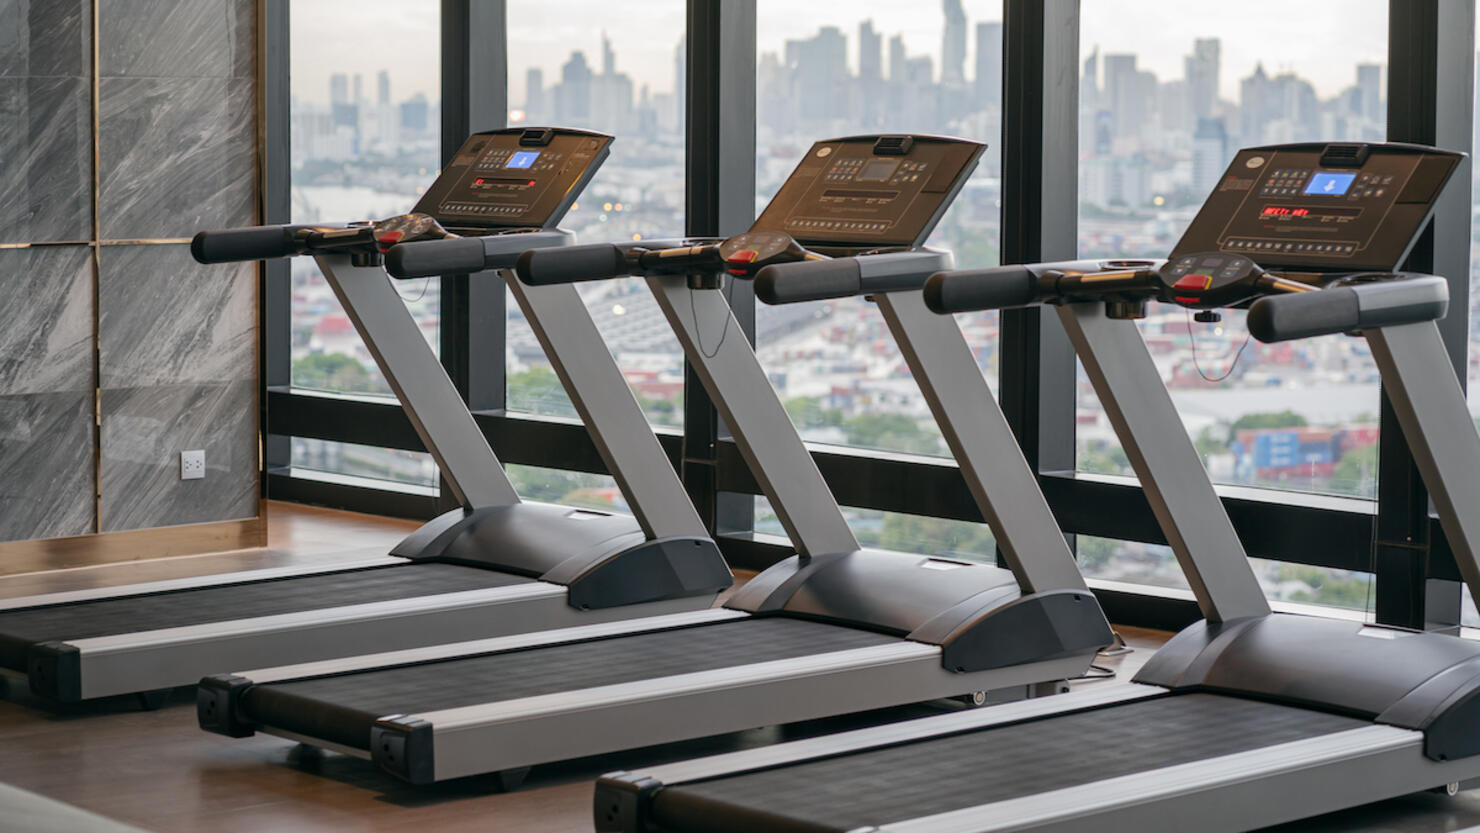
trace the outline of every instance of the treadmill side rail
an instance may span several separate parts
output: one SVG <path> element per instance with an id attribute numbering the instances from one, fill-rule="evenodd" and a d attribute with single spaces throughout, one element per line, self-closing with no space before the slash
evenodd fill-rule
<path id="1" fill-rule="evenodd" d="M 971 674 L 954 674 L 940 668 L 939 648 L 909 641 L 881 646 L 758 663 L 489 704 L 406 715 L 432 724 L 432 742 L 407 747 L 432 760 L 435 781 L 703 736 L 989 690 L 1024 686 L 1047 679 L 1067 677 L 1083 669 L 1081 661 L 1060 659 Z M 405 778 L 425 765 L 420 761 L 382 761 L 386 733 L 404 732 L 402 719 L 381 725 L 372 757 L 388 771 Z"/>
<path id="2" fill-rule="evenodd" d="M 1440 764 L 1422 758 L 1419 734 L 1391 727 L 1373 726 L 1175 766 L 1158 768 L 1079 786 L 878 826 L 877 833 L 1065 833 L 1093 828 L 1107 830 L 1197 830 L 1201 833 L 1237 833 L 1461 781 L 1480 773 L 1480 762 Z"/>

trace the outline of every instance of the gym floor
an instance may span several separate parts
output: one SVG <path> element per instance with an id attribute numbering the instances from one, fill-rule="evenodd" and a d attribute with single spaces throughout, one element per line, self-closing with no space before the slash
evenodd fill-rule
<path id="1" fill-rule="evenodd" d="M 499 795 L 487 779 L 471 779 L 415 789 L 354 758 L 311 750 L 269 735 L 233 741 L 197 729 L 191 690 L 181 688 L 159 712 L 140 712 L 131 698 L 110 699 L 55 713 L 42 708 L 22 685 L 10 685 L 0 705 L 0 781 L 153 831 L 370 831 L 413 830 L 550 833 L 591 831 L 589 806 L 592 780 L 605 771 L 698 756 L 767 742 L 931 713 L 936 707 L 919 706 L 780 729 L 762 730 L 535 768 L 522 790 Z M 333 559 L 384 551 L 415 523 L 273 502 L 268 549 L 0 578 L 1 597 Z M 1480 792 L 1453 797 L 1426 794 L 1394 800 L 1275 829 L 1279 831 L 1357 831 L 1367 833 L 1451 831 L 1480 824 Z M 1108 662 L 1127 680 L 1169 634 L 1128 629 L 1123 632 L 1134 652 Z"/>

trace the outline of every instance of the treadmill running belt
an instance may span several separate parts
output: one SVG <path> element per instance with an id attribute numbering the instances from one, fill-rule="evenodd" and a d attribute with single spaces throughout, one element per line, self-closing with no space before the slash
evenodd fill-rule
<path id="1" fill-rule="evenodd" d="M 0 666 L 24 672 L 29 646 L 37 642 L 64 641 L 341 606 L 504 586 L 533 580 L 493 570 L 447 564 L 409 563 L 310 575 L 74 603 L 0 613 Z"/>
<path id="2" fill-rule="evenodd" d="M 866 751 L 662 789 L 653 800 L 651 820 L 671 832 L 735 833 L 763 830 L 779 833 L 840 833 L 1083 784 L 1114 777 L 1371 725 L 1370 721 L 1279 705 L 1208 694 L 1164 696 L 1105 708 Z"/>
<path id="3" fill-rule="evenodd" d="M 259 724 L 360 749 L 368 748 L 370 728 L 379 717 L 394 714 L 413 714 L 753 663 L 898 642 L 898 637 L 863 630 L 789 618 L 766 616 L 589 641 L 454 659 L 297 681 L 253 686 L 244 693 L 240 706 L 244 717 Z"/>

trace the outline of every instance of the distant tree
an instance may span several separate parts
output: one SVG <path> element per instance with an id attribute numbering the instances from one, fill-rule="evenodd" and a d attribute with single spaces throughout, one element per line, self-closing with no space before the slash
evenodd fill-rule
<path id="1" fill-rule="evenodd" d="M 848 418 L 842 425 L 849 445 L 917 453 L 936 453 L 940 447 L 940 441 L 938 437 L 923 430 L 914 419 L 902 414 L 871 412 Z"/>
<path id="2" fill-rule="evenodd" d="M 302 387 L 345 392 L 376 392 L 384 386 L 374 384 L 367 369 L 354 357 L 338 353 L 328 354 L 309 354 L 293 361 L 291 377 L 294 384 Z"/>
<path id="3" fill-rule="evenodd" d="M 1076 536 L 1077 560 L 1081 569 L 1088 574 L 1107 564 L 1119 549 L 1121 545 L 1115 540 L 1084 535 Z"/>
<path id="4" fill-rule="evenodd" d="M 1374 444 L 1346 451 L 1333 469 L 1331 480 L 1331 486 L 1335 491 L 1356 496 L 1369 496 L 1372 492 L 1370 486 L 1376 479 L 1378 468 L 1378 446 Z"/>
<path id="5" fill-rule="evenodd" d="M 1370 579 L 1330 569 L 1298 564 L 1284 563 L 1276 572 L 1276 580 L 1283 582 L 1300 582 L 1310 586 L 1310 591 L 1297 591 L 1289 595 L 1289 601 L 1304 602 L 1353 609 L 1366 609 L 1369 601 Z"/>
<path id="6" fill-rule="evenodd" d="M 1230 425 L 1227 441 L 1230 445 L 1236 440 L 1237 434 L 1240 430 L 1248 430 L 1307 426 L 1309 422 L 1301 415 L 1288 409 L 1277 412 L 1251 413 L 1242 415 Z"/>
<path id="7" fill-rule="evenodd" d="M 784 406 L 793 423 L 800 428 L 812 428 L 838 425 L 843 421 L 841 410 L 825 407 L 820 397 L 795 397 L 786 400 Z"/>
<path id="8" fill-rule="evenodd" d="M 1097 443 L 1089 447 L 1079 449 L 1076 456 L 1076 468 L 1081 471 L 1100 474 L 1127 475 L 1134 475 L 1126 454 L 1120 446 L 1101 443 Z"/>
<path id="9" fill-rule="evenodd" d="M 1194 443 L 1205 463 L 1210 457 L 1229 453 L 1229 444 L 1215 435 L 1211 426 L 1202 428 Z"/>
<path id="10" fill-rule="evenodd" d="M 969 557 L 985 561 L 995 560 L 995 541 L 989 527 L 980 524 L 900 513 L 887 513 L 878 545 L 883 548 L 932 555 L 951 555 Z"/>
<path id="11" fill-rule="evenodd" d="M 507 398 L 512 407 L 537 414 L 553 416 L 576 417 L 576 412 L 554 371 L 549 367 L 535 366 L 508 376 L 506 384 Z"/>

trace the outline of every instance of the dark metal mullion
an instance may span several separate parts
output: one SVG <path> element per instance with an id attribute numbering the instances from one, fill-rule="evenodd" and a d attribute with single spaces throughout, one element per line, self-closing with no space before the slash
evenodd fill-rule
<path id="1" fill-rule="evenodd" d="M 686 138 L 685 233 L 691 236 L 722 236 L 743 232 L 754 220 L 756 84 L 756 0 L 732 0 L 720 4 L 711 0 L 687 0 L 685 123 Z M 753 528 L 754 502 L 751 496 L 720 492 L 717 487 L 717 445 L 730 436 L 691 365 L 684 364 L 684 450 L 681 474 L 691 499 L 710 528 L 718 532 L 747 532 Z M 755 298 L 750 283 L 736 281 L 727 286 L 727 295 L 744 337 L 755 343 Z"/>
<path id="2" fill-rule="evenodd" d="M 1388 139 L 1469 151 L 1472 138 L 1474 3 L 1437 0 L 1390 0 L 1389 11 Z M 1381 400 L 1378 490 L 1379 509 L 1373 563 L 1376 574 L 1376 619 L 1383 623 L 1433 629 L 1454 629 L 1459 625 L 1460 584 L 1435 577 L 1432 560 L 1448 549 L 1434 544 L 1428 497 L 1386 394 Z M 1469 194 L 1470 171 L 1468 160 L 1457 173 L 1405 268 L 1442 274 L 1449 280 L 1451 315 L 1439 325 L 1462 385 L 1465 380 L 1468 317 L 1470 209 Z"/>
<path id="3" fill-rule="evenodd" d="M 505 0 L 441 0 L 441 159 L 444 166 L 471 133 L 505 127 L 507 116 L 507 38 L 506 5 Z M 499 410 L 506 405 L 505 331 L 506 327 L 506 288 L 495 272 L 475 276 L 457 275 L 440 278 L 439 343 L 442 363 L 469 407 L 478 410 Z M 442 500 L 453 509 L 449 491 L 444 487 Z"/>
<path id="4" fill-rule="evenodd" d="M 1003 263 L 1027 263 L 1075 257 L 1077 249 L 1078 0 L 1004 0 L 1001 254 Z M 1004 310 L 999 318 L 1000 372 L 997 391 L 1004 411 L 1033 469 L 1039 473 L 1071 471 L 1075 468 L 1075 356 L 1058 319 L 1039 308 Z"/>
<path id="5" fill-rule="evenodd" d="M 259 101 L 261 148 L 260 158 L 261 224 L 283 224 L 291 222 L 291 117 L 289 0 L 265 0 L 260 4 L 258 59 L 261 63 Z M 259 406 L 261 431 L 264 438 L 261 484 L 263 498 L 268 495 L 268 469 L 291 465 L 291 438 L 268 432 L 268 387 L 291 385 L 291 268 L 289 260 L 277 259 L 261 262 L 259 290 Z"/>

